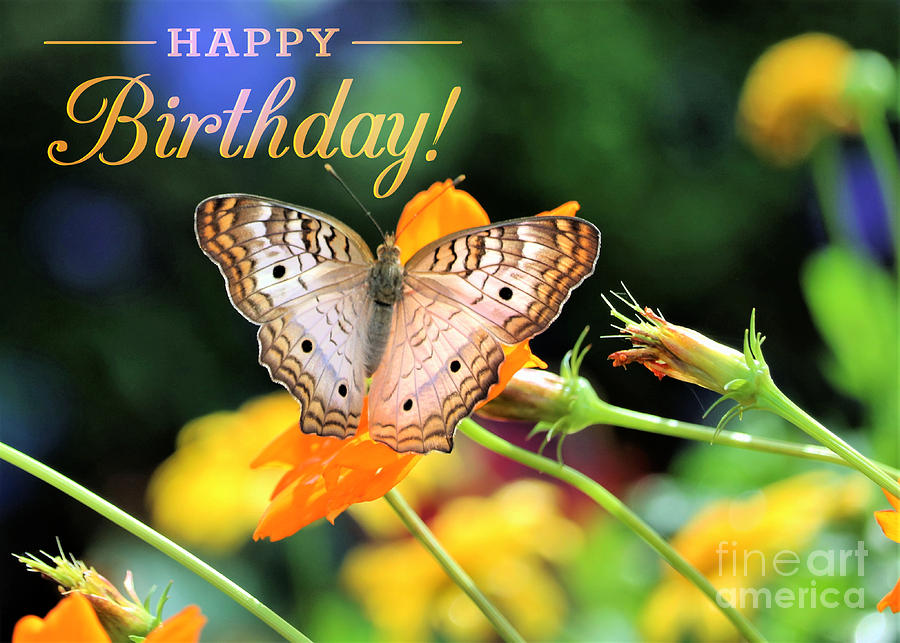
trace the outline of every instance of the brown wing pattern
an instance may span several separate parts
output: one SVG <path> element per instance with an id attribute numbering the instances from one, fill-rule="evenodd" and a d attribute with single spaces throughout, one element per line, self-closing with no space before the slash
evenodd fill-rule
<path id="1" fill-rule="evenodd" d="M 321 212 L 249 195 L 221 195 L 204 200 L 196 208 L 196 235 L 201 248 L 219 267 L 226 281 L 230 298 L 235 307 L 251 321 L 262 323 L 280 316 L 292 301 L 322 287 L 330 287 L 342 280 L 354 278 L 360 271 L 365 271 L 373 260 L 372 254 L 359 236 L 343 224 Z"/>
<path id="2" fill-rule="evenodd" d="M 493 335 L 502 343 L 511 344 L 525 340 L 543 331 L 557 316 L 572 290 L 592 273 L 599 251 L 599 232 L 590 222 L 574 217 L 543 216 L 523 219 L 463 231 L 432 243 L 415 254 L 406 265 L 408 285 L 420 292 L 439 293 L 465 307 L 480 317 Z"/>

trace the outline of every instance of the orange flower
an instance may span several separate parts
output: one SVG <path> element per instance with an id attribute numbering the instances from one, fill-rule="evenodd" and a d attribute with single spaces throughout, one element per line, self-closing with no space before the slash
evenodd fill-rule
<path id="1" fill-rule="evenodd" d="M 144 639 L 144 643 L 194 643 L 199 640 L 201 631 L 207 620 L 196 605 L 190 605 L 177 614 L 163 622 Z"/>
<path id="2" fill-rule="evenodd" d="M 891 504 L 894 510 L 882 510 L 874 512 L 875 518 L 888 538 L 896 542 L 900 542 L 900 500 L 886 491 L 884 491 L 890 504 Z M 882 611 L 889 606 L 893 613 L 900 612 L 900 579 L 892 590 L 886 595 L 881 600 L 877 605 L 878 611 Z"/>
<path id="3" fill-rule="evenodd" d="M 288 536 L 323 516 L 331 522 L 352 504 L 380 498 L 402 480 L 422 456 L 409 453 L 402 454 L 372 439 L 368 429 L 368 398 L 363 403 L 360 425 L 354 438 L 342 439 L 303 434 L 294 425 L 270 443 L 250 466 L 274 465 L 288 468 L 272 493 L 271 500 L 254 533 L 254 539 L 267 538 L 277 540 Z M 438 238 L 463 229 L 485 225 L 490 222 L 485 211 L 471 195 L 455 188 L 454 183 L 448 180 L 417 194 L 404 208 L 398 223 L 396 243 L 401 250 L 401 261 L 405 262 L 418 250 Z M 531 366 L 547 367 L 545 363 L 531 353 L 527 341 L 504 349 L 507 357 L 499 369 L 499 381 L 490 390 L 484 403 L 498 396 L 517 370 Z M 570 202 L 544 214 L 573 215 L 579 206 L 576 202 Z"/>
<path id="4" fill-rule="evenodd" d="M 75 591 L 66 595 L 43 619 L 34 615 L 28 615 L 20 619 L 15 626 L 12 637 L 12 643 L 56 643 L 63 641 L 74 643 L 107 643 L 112 640 L 101 623 L 89 600 L 81 592 Z M 200 632 L 207 621 L 197 606 L 189 606 L 154 629 L 144 639 L 145 643 L 193 643 L 199 640 Z"/>
<path id="5" fill-rule="evenodd" d="M 74 643 L 90 643 L 107 642 L 111 639 L 101 625 L 96 613 L 82 593 L 73 592 L 62 599 L 43 619 L 34 615 L 26 615 L 16 623 L 12 637 L 13 643 L 54 643 L 60 641 L 70 641 Z"/>
<path id="6" fill-rule="evenodd" d="M 885 608 L 890 607 L 891 611 L 894 613 L 900 612 L 900 579 L 892 590 L 881 599 L 877 605 L 878 612 L 884 611 Z"/>

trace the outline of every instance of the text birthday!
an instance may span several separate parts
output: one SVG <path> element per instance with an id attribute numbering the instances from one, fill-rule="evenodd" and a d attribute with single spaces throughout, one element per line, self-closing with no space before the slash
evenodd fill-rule
<path id="1" fill-rule="evenodd" d="M 288 118 L 280 113 L 294 93 L 297 83 L 293 76 L 286 76 L 274 86 L 256 115 L 251 133 L 245 142 L 234 141 L 237 130 L 243 118 L 252 118 L 253 110 L 245 109 L 252 95 L 250 89 L 240 89 L 232 108 L 202 116 L 186 112 L 179 120 L 185 125 L 183 134 L 174 136 L 176 113 L 164 112 L 155 119 L 159 126 L 146 124 L 155 101 L 153 92 L 145 80 L 149 74 L 135 76 L 103 76 L 84 81 L 73 90 L 66 103 L 66 112 L 69 119 L 81 126 L 103 122 L 97 138 L 90 150 L 75 158 L 66 158 L 69 147 L 67 140 L 55 140 L 46 151 L 52 163 L 67 166 L 82 163 L 96 156 L 105 165 L 122 165 L 137 159 L 147 147 L 151 137 L 150 128 L 156 129 L 154 151 L 158 158 L 186 158 L 197 135 L 216 135 L 220 136 L 218 150 L 222 158 L 254 158 L 262 143 L 269 158 L 280 158 L 292 151 L 299 158 L 320 157 L 327 160 L 339 152 L 345 158 L 367 157 L 373 159 L 386 155 L 396 160 L 387 165 L 376 178 L 372 191 L 378 199 L 394 193 L 404 180 L 414 159 L 431 116 L 430 112 L 420 113 L 409 131 L 402 113 L 378 114 L 364 112 L 351 116 L 337 134 L 343 108 L 354 79 L 343 79 L 328 113 L 320 112 L 308 115 L 289 133 Z M 457 85 L 450 92 L 432 140 L 436 144 L 453 110 L 461 90 Z M 87 107 L 83 93 L 95 87 L 113 97 L 112 101 L 104 97 L 99 106 Z M 118 159 L 102 151 L 115 135 L 116 149 L 123 140 L 131 147 Z M 181 102 L 179 96 L 171 96 L 166 103 L 168 110 L 176 110 Z M 438 153 L 430 148 L 424 155 L 426 161 L 433 161 Z M 125 106 L 139 104 L 139 108 L 129 113 Z"/>

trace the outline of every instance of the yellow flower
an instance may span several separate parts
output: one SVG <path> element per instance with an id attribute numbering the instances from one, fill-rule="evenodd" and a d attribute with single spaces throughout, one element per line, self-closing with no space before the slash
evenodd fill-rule
<path id="1" fill-rule="evenodd" d="M 734 596 L 773 577 L 773 560 L 778 552 L 802 552 L 827 522 L 837 517 L 855 514 L 865 506 L 869 490 L 863 479 L 822 472 L 810 472 L 771 484 L 749 499 L 715 501 L 690 520 L 672 539 L 672 545 L 720 591 L 723 597 L 741 606 Z M 712 603 L 702 597 L 696 587 L 667 567 L 663 579 L 644 607 L 641 625 L 643 636 L 651 640 L 674 639 L 727 640 L 736 636 L 732 625 Z"/>
<path id="2" fill-rule="evenodd" d="M 216 412 L 191 421 L 178 434 L 176 452 L 160 465 L 154 473 L 148 489 L 148 497 L 154 524 L 163 532 L 179 541 L 225 552 L 235 549 L 247 541 L 268 502 L 269 496 L 281 473 L 270 469 L 250 469 L 250 463 L 263 447 L 288 427 L 296 428 L 299 406 L 287 392 L 280 392 L 248 401 L 236 411 Z"/>
<path id="3" fill-rule="evenodd" d="M 533 480 L 520 480 L 504 487 L 489 498 L 471 497 L 458 498 L 443 506 L 430 525 L 436 537 L 521 633 L 528 639 L 550 639 L 562 628 L 567 606 L 564 592 L 551 573 L 548 563 L 560 563 L 576 553 L 582 541 L 581 529 L 559 513 L 556 488 L 549 483 Z M 413 539 L 405 539 L 383 544 L 362 545 L 349 553 L 342 566 L 341 577 L 348 589 L 364 606 L 374 624 L 385 638 L 393 640 L 425 640 L 433 630 L 448 639 L 483 640 L 492 638 L 493 629 L 464 593 L 452 583 L 431 556 Z"/>
<path id="4" fill-rule="evenodd" d="M 789 164 L 803 159 L 821 138 L 832 131 L 851 131 L 855 129 L 853 111 L 845 98 L 854 52 L 845 42 L 832 36 L 819 33 L 807 33 L 778 43 L 768 49 L 753 65 L 744 84 L 738 107 L 738 125 L 743 136 L 763 155 L 781 164 Z"/>

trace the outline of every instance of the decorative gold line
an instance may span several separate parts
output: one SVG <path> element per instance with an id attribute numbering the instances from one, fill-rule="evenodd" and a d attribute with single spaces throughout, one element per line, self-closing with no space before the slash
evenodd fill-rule
<path id="1" fill-rule="evenodd" d="M 462 40 L 452 41 L 437 41 L 415 40 L 375 40 L 371 41 L 351 41 L 351 44 L 356 45 L 458 45 L 462 44 Z"/>
<path id="2" fill-rule="evenodd" d="M 43 45 L 155 45 L 159 41 L 110 41 L 88 40 L 73 40 L 71 41 L 43 41 Z"/>

